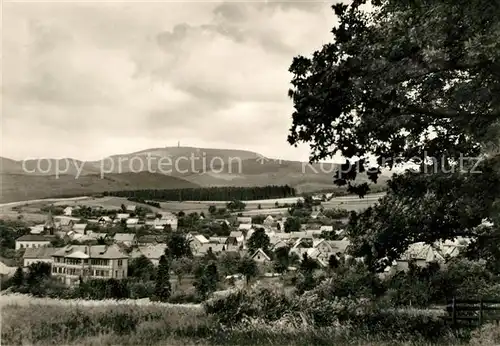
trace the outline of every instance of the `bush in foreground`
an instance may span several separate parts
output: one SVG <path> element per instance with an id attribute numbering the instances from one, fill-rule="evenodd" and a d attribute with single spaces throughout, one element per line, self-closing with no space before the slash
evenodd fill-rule
<path id="1" fill-rule="evenodd" d="M 420 339 L 432 341 L 439 340 L 452 332 L 438 316 L 427 313 L 416 313 L 416 309 L 411 311 L 385 309 L 369 300 L 343 297 L 332 297 L 328 299 L 322 296 L 324 288 L 307 292 L 300 296 L 288 297 L 279 291 L 268 289 L 260 289 L 242 290 L 231 293 L 224 297 L 210 300 L 204 303 L 205 311 L 223 326 L 238 328 L 242 325 L 285 325 L 291 327 L 299 325 L 306 325 L 312 328 L 327 328 L 338 327 L 356 335 L 376 335 L 382 333 L 393 339 Z"/>

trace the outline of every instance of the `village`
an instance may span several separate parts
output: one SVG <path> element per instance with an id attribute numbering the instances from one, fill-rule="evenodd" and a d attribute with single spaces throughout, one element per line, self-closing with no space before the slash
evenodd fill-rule
<path id="1" fill-rule="evenodd" d="M 290 259 L 286 272 L 294 272 L 305 257 L 317 263 L 317 271 L 327 270 L 335 262 L 349 258 L 347 251 L 350 243 L 346 233 L 349 211 L 342 209 L 325 209 L 322 205 L 321 197 L 313 196 L 300 199 L 288 209 L 278 208 L 281 213 L 257 214 L 255 209 L 252 216 L 244 216 L 240 213 L 230 213 L 219 205 L 211 205 L 206 212 L 178 213 L 150 208 L 155 202 L 127 204 L 115 209 L 98 205 L 79 205 L 77 201 L 68 206 L 45 205 L 40 210 L 45 215 L 46 221 L 30 227 L 28 232 L 15 240 L 16 263 L 13 259 L 0 258 L 1 275 L 5 277 L 11 277 L 19 266 L 26 269 L 34 263 L 42 262 L 50 264 L 52 276 L 69 286 L 77 285 L 82 279 L 123 279 L 129 276 L 129 265 L 135 258 L 144 257 L 157 267 L 161 257 L 168 249 L 168 240 L 171 234 L 182 234 L 189 244 L 192 257 L 200 259 L 227 256 L 251 258 L 258 266 L 261 277 L 273 277 L 281 275 L 275 268 L 276 254 L 279 249 L 285 248 Z M 469 243 L 464 238 L 430 245 L 419 243 L 412 244 L 402 257 L 387 267 L 382 276 L 406 270 L 411 260 L 423 268 L 432 262 L 443 264 L 451 257 L 457 256 Z M 226 279 L 242 277 L 240 272 L 227 275 Z M 240 204 L 239 210 L 244 210 L 245 203 L 238 201 L 227 203 Z"/>

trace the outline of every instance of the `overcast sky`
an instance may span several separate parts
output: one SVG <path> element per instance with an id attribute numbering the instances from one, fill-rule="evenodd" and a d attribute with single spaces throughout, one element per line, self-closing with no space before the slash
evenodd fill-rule
<path id="1" fill-rule="evenodd" d="M 295 54 L 308 55 L 332 39 L 331 29 L 336 22 L 329 3 L 324 2 L 294 3 L 150 2 L 135 3 L 101 2 L 86 3 L 80 1 L 61 3 L 53 2 L 3 3 L 3 77 L 2 156 L 18 159 L 30 157 L 71 157 L 87 160 L 154 147 L 176 146 L 178 141 L 185 146 L 244 149 L 255 151 L 269 157 L 299 160 L 308 160 L 308 146 L 293 148 L 286 141 L 291 121 L 292 103 L 287 94 L 291 78 L 288 69 Z"/>

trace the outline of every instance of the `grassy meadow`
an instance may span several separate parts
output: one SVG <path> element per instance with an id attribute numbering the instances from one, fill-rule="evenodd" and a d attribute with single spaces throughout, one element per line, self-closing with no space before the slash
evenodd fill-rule
<path id="1" fill-rule="evenodd" d="M 21 214 L 24 221 L 34 223 L 44 222 L 47 216 L 39 210 L 51 204 L 58 206 L 101 206 L 106 209 L 120 209 L 122 204 L 129 205 L 141 205 L 138 203 L 129 201 L 125 198 L 108 196 L 101 198 L 89 198 L 77 200 L 63 200 L 52 202 L 39 201 L 13 206 L 6 206 L 0 207 L 0 218 L 5 219 L 17 219 Z M 189 213 L 195 212 L 199 213 L 204 212 L 206 215 L 210 206 L 215 205 L 222 208 L 228 202 L 222 201 L 185 201 L 181 202 L 173 201 L 168 202 L 160 202 L 161 208 L 146 206 L 156 212 L 161 211 L 169 211 L 175 213 L 182 211 Z M 323 202 L 322 206 L 326 209 L 341 208 L 350 211 L 360 211 L 374 204 L 381 195 L 377 193 L 369 195 L 362 199 L 355 197 L 343 197 L 333 198 L 331 201 Z M 297 198 L 286 198 L 282 199 L 273 199 L 257 201 L 246 201 L 246 210 L 241 214 L 249 216 L 263 214 L 275 214 L 286 213 L 287 208 L 276 208 L 275 203 L 277 200 L 280 204 L 289 203 L 295 203 Z"/>
<path id="2" fill-rule="evenodd" d="M 201 305 L 154 303 L 147 301 L 95 301 L 43 299 L 16 295 L 2 295 L 0 299 L 2 316 L 1 331 L 1 345 L 173 345 L 281 345 L 285 343 L 292 345 L 438 345 L 467 345 L 451 334 L 435 343 L 416 340 L 395 342 L 381 331 L 379 335 L 365 335 L 355 332 L 346 326 L 338 325 L 326 328 L 316 328 L 304 323 L 268 325 L 254 321 L 235 328 L 219 326 L 212 317 L 207 315 Z M 470 345 L 494 345 L 500 343 L 500 327 L 488 325 L 473 334 Z M 405 312 L 413 314 L 422 312 L 409 310 Z"/>

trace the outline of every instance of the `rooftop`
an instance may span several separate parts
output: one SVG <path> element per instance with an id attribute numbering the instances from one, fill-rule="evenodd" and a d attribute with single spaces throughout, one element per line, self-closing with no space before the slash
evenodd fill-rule
<path id="1" fill-rule="evenodd" d="M 29 234 L 22 236 L 21 237 L 16 239 L 16 241 L 35 242 L 49 242 L 54 239 L 55 239 L 55 236 L 51 235 L 50 235 Z"/>
<path id="2" fill-rule="evenodd" d="M 52 255 L 56 252 L 62 248 L 45 247 L 41 247 L 39 248 L 26 248 L 23 256 L 24 259 L 51 259 Z"/>
<path id="3" fill-rule="evenodd" d="M 121 251 L 119 247 L 115 245 L 110 246 L 102 245 L 89 246 L 81 245 L 69 245 L 54 252 L 53 256 L 62 257 L 68 257 L 72 254 L 76 252 L 80 252 L 87 255 L 91 258 L 104 259 L 116 259 L 129 258 L 125 253 Z"/>

